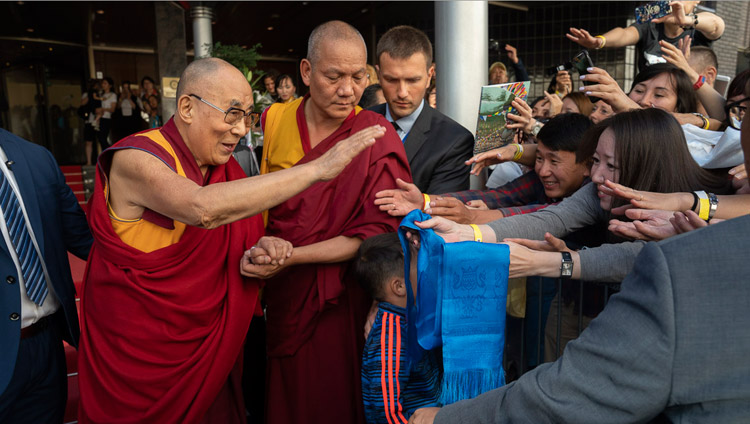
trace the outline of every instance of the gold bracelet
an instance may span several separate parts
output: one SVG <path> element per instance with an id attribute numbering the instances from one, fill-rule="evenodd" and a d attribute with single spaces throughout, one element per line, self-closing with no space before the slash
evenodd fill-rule
<path id="1" fill-rule="evenodd" d="M 599 49 L 604 48 L 605 44 L 606 46 L 606 40 L 605 36 L 601 35 L 598 35 L 594 37 L 602 40 L 602 42 L 600 46 L 596 47 L 596 49 Z"/>
<path id="2" fill-rule="evenodd" d="M 477 242 L 482 242 L 482 233 L 477 224 L 470 224 L 474 232 L 474 241 Z"/>
<path id="3" fill-rule="evenodd" d="M 423 210 L 425 210 L 429 207 L 430 203 L 430 196 L 427 194 L 425 193 L 423 194 L 424 202 Z"/>

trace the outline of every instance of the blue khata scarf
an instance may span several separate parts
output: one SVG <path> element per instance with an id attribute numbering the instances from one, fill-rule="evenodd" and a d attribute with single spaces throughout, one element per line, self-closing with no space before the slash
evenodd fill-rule
<path id="1" fill-rule="evenodd" d="M 429 220 L 431 216 L 415 209 L 405 217 L 399 228 L 399 235 L 405 255 L 405 276 L 407 291 L 407 314 L 410 362 L 417 363 L 426 350 L 442 347 L 444 372 L 440 402 L 445 405 L 473 397 L 504 385 L 503 356 L 507 291 L 509 267 L 509 249 L 507 245 L 471 242 L 447 243 L 431 229 L 421 230 L 413 223 Z M 417 258 L 417 296 L 415 300 L 409 276 L 411 258 L 409 243 L 405 235 L 408 230 L 419 235 L 421 245 Z"/>

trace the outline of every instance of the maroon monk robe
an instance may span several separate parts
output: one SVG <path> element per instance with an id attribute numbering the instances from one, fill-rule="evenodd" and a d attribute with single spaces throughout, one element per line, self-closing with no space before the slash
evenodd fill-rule
<path id="1" fill-rule="evenodd" d="M 111 227 L 104 191 L 113 152 L 123 148 L 135 148 L 149 152 L 174 169 L 175 160 L 163 149 L 144 136 L 131 136 L 119 142 L 102 154 L 97 171 L 95 192 L 90 200 L 88 218 L 94 237 L 81 295 L 81 342 L 79 350 L 80 423 L 199 423 L 218 408 L 224 417 L 231 416 L 244 420 L 241 396 L 229 375 L 242 369 L 238 361 L 246 332 L 256 305 L 259 282 L 242 278 L 239 272 L 239 263 L 245 249 L 255 243 L 263 231 L 260 215 L 209 230 L 188 226 L 179 242 L 148 254 L 124 244 Z M 211 167 L 204 178 L 171 119 L 160 131 L 175 150 L 188 178 L 202 186 L 246 177 L 233 158 L 225 165 Z M 145 219 L 168 228 L 173 221 L 155 212 L 143 213 Z"/>
<path id="2" fill-rule="evenodd" d="M 364 340 L 362 335 L 365 318 L 371 302 L 356 282 L 346 276 L 349 262 L 340 263 L 299 265 L 288 268 L 267 283 L 264 296 L 267 303 L 268 386 L 266 415 L 268 424 L 297 423 L 364 423 L 361 391 L 360 363 Z M 396 177 L 411 182 L 409 166 L 402 143 L 391 126 L 381 115 L 368 111 L 350 115 L 340 128 L 314 148 L 310 146 L 302 101 L 297 111 L 297 119 L 305 154 L 298 164 L 307 163 L 319 157 L 339 141 L 367 127 L 378 124 L 387 129 L 386 135 L 354 159 L 337 178 L 327 182 L 319 182 L 270 211 L 267 233 L 288 240 L 296 247 L 308 245 L 341 236 L 364 238 L 396 230 L 399 220 L 380 211 L 374 204 L 375 192 L 396 187 Z"/>

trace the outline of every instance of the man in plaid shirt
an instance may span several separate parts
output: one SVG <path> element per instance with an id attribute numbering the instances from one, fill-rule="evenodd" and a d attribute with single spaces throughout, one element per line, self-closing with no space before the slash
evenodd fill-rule
<path id="1" fill-rule="evenodd" d="M 533 163 L 534 169 L 509 183 L 496 189 L 482 190 L 470 190 L 439 195 L 424 195 L 412 184 L 397 180 L 398 188 L 376 193 L 376 204 L 393 216 L 403 216 L 412 210 L 424 208 L 426 213 L 447 218 L 460 223 L 485 223 L 509 216 L 534 212 L 555 203 L 572 194 L 588 181 L 589 171 L 589 158 L 576 159 L 576 152 L 586 130 L 592 125 L 584 115 L 568 113 L 556 116 L 546 123 L 537 136 L 538 145 L 524 145 L 523 154 L 515 161 L 529 166 Z M 498 162 L 495 158 L 512 157 L 518 148 L 513 144 L 478 155 L 471 162 Z"/>

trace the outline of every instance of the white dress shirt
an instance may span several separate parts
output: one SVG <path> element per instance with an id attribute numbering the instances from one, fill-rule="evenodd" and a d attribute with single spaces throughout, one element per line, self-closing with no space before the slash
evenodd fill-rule
<path id="1" fill-rule="evenodd" d="M 394 120 L 390 112 L 390 108 L 386 102 L 386 109 L 385 118 L 390 122 L 395 122 L 398 126 L 397 132 L 403 143 L 408 135 L 417 119 L 420 115 L 424 107 L 425 102 L 423 98 L 418 108 L 411 114 L 405 117 L 403 117 L 395 121 Z"/>
<path id="2" fill-rule="evenodd" d="M 8 160 L 4 150 L 0 146 L 0 171 L 4 173 L 5 177 L 9 182 L 17 197 L 26 222 L 27 229 L 41 262 L 45 279 L 49 293 L 41 307 L 28 298 L 20 263 L 18 259 L 16 251 L 10 237 L 4 215 L 4 210 L 0 215 L 0 228 L 9 253 L 13 261 L 17 271 L 21 300 L 21 328 L 27 327 L 38 321 L 42 318 L 52 314 L 58 310 L 60 306 L 59 302 L 50 283 L 50 279 L 48 271 L 36 239 L 33 228 L 31 226 L 25 206 L 12 170 L 5 164 Z"/>

